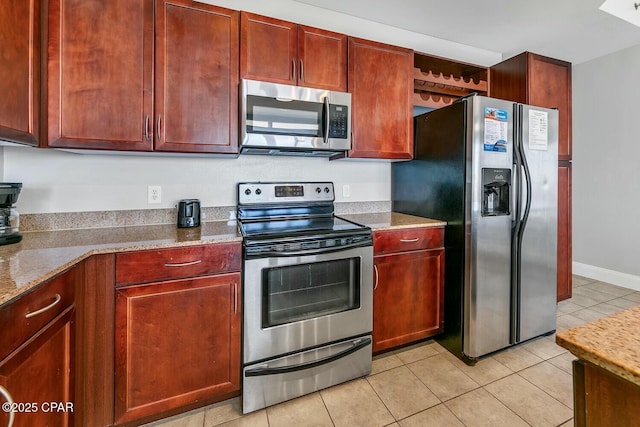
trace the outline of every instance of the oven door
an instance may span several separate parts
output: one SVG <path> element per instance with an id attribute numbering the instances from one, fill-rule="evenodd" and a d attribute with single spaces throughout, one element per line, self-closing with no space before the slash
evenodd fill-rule
<path id="1" fill-rule="evenodd" d="M 244 312 L 243 361 L 247 364 L 353 337 L 368 334 L 372 331 L 373 280 L 373 246 L 366 246 L 330 252 L 297 256 L 270 257 L 244 260 Z"/>

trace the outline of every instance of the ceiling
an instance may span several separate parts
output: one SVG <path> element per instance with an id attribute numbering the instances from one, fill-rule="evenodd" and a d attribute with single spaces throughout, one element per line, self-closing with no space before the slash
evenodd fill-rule
<path id="1" fill-rule="evenodd" d="M 605 0 L 537 0 L 533 1 L 515 0 L 351 0 L 295 0 L 303 3 L 422 34 L 502 54 L 505 59 L 523 51 L 530 51 L 578 64 L 625 48 L 640 44 L 640 28 L 598 9 Z"/>

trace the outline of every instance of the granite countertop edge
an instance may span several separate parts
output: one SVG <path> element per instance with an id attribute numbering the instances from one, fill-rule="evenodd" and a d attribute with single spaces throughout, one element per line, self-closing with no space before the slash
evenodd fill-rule
<path id="1" fill-rule="evenodd" d="M 210 244 L 241 242 L 242 237 L 238 230 L 235 221 L 214 221 L 205 223 L 197 229 L 178 229 L 173 225 L 152 225 L 74 230 L 46 231 L 25 232 L 23 242 L 17 244 L 0 247 L 0 306 L 5 304 L 88 258 L 95 255 L 136 251 L 174 248 Z M 447 225 L 442 221 L 391 212 L 364 214 L 347 214 L 339 216 L 348 220 L 368 226 L 374 231 L 419 227 L 437 227 Z M 108 243 L 99 243 L 105 239 Z"/>
<path id="2" fill-rule="evenodd" d="M 626 380 L 640 387 L 640 363 L 637 359 L 637 354 L 640 349 L 640 337 L 637 333 L 640 323 L 640 305 L 567 330 L 557 332 L 556 337 L 557 344 L 567 349 L 577 358 L 590 363 Z"/>

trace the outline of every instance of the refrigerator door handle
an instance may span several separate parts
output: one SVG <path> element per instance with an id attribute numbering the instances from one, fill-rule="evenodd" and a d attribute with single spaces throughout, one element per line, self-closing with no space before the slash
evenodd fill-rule
<path id="1" fill-rule="evenodd" d="M 514 123 L 514 153 L 515 175 L 517 180 L 516 189 L 516 205 L 512 238 L 512 284 L 513 288 L 512 293 L 512 304 L 516 313 L 520 313 L 521 309 L 521 263 L 522 241 L 531 208 L 532 193 L 531 175 L 524 149 L 523 143 L 523 124 L 524 120 L 523 107 L 521 104 L 515 104 L 514 111 L 515 120 Z M 511 327 L 512 327 L 511 338 L 516 342 L 520 342 L 520 321 L 519 316 L 513 316 Z M 526 185 L 526 199 L 524 202 L 524 211 L 522 198 L 523 194 L 523 184 Z"/>

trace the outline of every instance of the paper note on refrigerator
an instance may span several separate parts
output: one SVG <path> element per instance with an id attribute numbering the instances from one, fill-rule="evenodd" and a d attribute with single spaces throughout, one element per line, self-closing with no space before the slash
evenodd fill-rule
<path id="1" fill-rule="evenodd" d="M 548 113 L 544 111 L 529 109 L 529 150 L 535 150 L 548 151 Z"/>
<path id="2" fill-rule="evenodd" d="M 484 116 L 484 151 L 497 152 L 507 152 L 508 111 L 493 108 L 485 107 Z"/>

